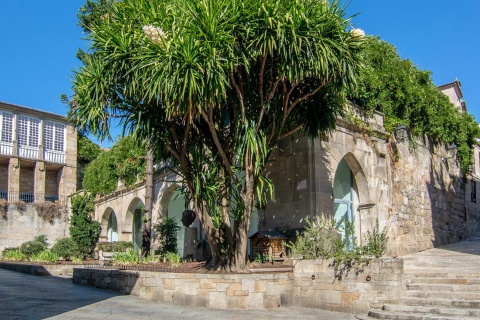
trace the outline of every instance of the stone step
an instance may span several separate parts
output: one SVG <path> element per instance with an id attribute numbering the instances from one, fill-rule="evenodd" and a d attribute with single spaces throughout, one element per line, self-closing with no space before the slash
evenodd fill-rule
<path id="1" fill-rule="evenodd" d="M 392 312 L 381 310 L 371 310 L 367 315 L 371 318 L 377 319 L 400 320 L 478 320 L 478 317 L 454 316 L 446 316 L 430 314 L 414 314 L 406 312 Z"/>
<path id="2" fill-rule="evenodd" d="M 442 284 L 434 283 L 430 284 L 422 283 L 417 284 L 406 284 L 407 290 L 422 291 L 448 292 L 480 292 L 480 285 L 470 284 Z"/>
<path id="3" fill-rule="evenodd" d="M 455 268 L 445 267 L 423 266 L 417 266 L 419 267 L 411 268 L 405 268 L 404 266 L 404 273 L 408 273 L 429 272 L 441 272 L 451 274 L 480 274 L 480 266 L 478 267 L 467 267 L 459 268 L 461 267 Z"/>
<path id="4" fill-rule="evenodd" d="M 408 284 L 453 284 L 462 285 L 475 284 L 479 283 L 480 279 L 457 278 L 450 278 L 432 277 L 434 278 L 428 277 L 415 277 L 417 278 L 405 279 L 405 283 Z"/>
<path id="5" fill-rule="evenodd" d="M 459 273 L 453 274 L 455 273 L 434 272 L 430 271 L 430 272 L 426 271 L 428 272 L 405 273 L 403 278 L 406 279 L 419 279 L 434 278 L 455 279 L 480 279 L 480 274 L 478 273 Z"/>
<path id="6" fill-rule="evenodd" d="M 480 309 L 456 308 L 451 307 L 419 306 L 420 305 L 413 306 L 407 305 L 389 304 L 385 304 L 382 309 L 382 310 L 391 312 L 396 313 L 400 312 L 401 313 L 426 314 L 430 314 L 444 316 L 451 316 L 476 317 L 480 317 Z"/>
<path id="7" fill-rule="evenodd" d="M 463 292 L 441 291 L 429 291 L 411 290 L 407 290 L 403 292 L 403 297 L 429 298 L 432 299 L 441 299 L 443 298 L 455 300 L 480 300 L 480 292 Z"/>
<path id="8" fill-rule="evenodd" d="M 434 299 L 428 298 L 410 297 L 403 297 L 399 302 L 404 305 L 415 306 L 425 306 L 438 307 L 473 308 L 480 308 L 480 301 L 476 300 L 455 300 L 447 298 L 438 298 Z"/>

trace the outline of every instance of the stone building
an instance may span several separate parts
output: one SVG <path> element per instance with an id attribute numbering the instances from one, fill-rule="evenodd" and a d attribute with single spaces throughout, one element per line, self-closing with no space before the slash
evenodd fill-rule
<path id="1" fill-rule="evenodd" d="M 68 235 L 68 222 L 66 209 L 68 196 L 76 191 L 77 141 L 77 132 L 66 120 L 64 116 L 3 102 L 0 102 L 0 199 L 5 215 L 0 218 L 0 250 L 6 247 L 15 247 L 26 241 L 31 240 L 38 235 L 46 235 L 52 244 L 56 238 Z M 36 206 L 46 201 L 56 203 L 63 213 L 63 218 L 56 218 L 51 223 L 39 217 Z"/>
<path id="2" fill-rule="evenodd" d="M 57 201 L 66 202 L 66 197 L 76 191 L 77 134 L 74 128 L 68 124 L 64 117 L 51 113 L 6 103 L 0 102 L 0 198 L 6 199 L 10 202 L 21 200 L 27 203 L 42 201 Z"/>
<path id="3" fill-rule="evenodd" d="M 272 161 L 267 165 L 267 172 L 275 186 L 275 197 L 263 207 L 253 212 L 249 235 L 259 231 L 278 231 L 290 235 L 305 225 L 306 221 L 321 217 L 334 220 L 338 231 L 344 236 L 346 222 L 353 222 L 358 245 L 363 243 L 365 232 L 372 230 L 378 219 L 381 229 L 386 228 L 389 236 L 387 254 L 391 256 L 401 256 L 465 239 L 478 228 L 479 207 L 475 201 L 476 191 L 471 189 L 474 184 L 470 176 L 464 179 L 452 150 L 446 145 L 434 143 L 427 137 L 413 139 L 405 128 L 399 128 L 395 134 L 386 133 L 383 124 L 383 116 L 380 112 L 367 117 L 358 107 L 351 105 L 349 115 L 343 119 L 338 119 L 337 128 L 324 138 L 311 140 L 302 136 L 293 136 L 280 143 Z M 143 200 L 145 196 L 145 185 L 141 183 L 131 189 L 120 189 L 115 193 L 96 201 L 96 219 L 102 223 L 102 241 L 127 240 L 140 245 Z M 181 214 L 189 206 L 176 189 L 176 175 L 166 172 L 155 178 L 153 197 L 154 204 L 152 219 L 153 224 L 168 216 L 180 222 Z M 178 251 L 183 255 L 184 231 L 182 226 L 178 239 Z M 198 243 L 205 243 L 200 223 L 196 220 L 193 226 L 198 228 Z"/>

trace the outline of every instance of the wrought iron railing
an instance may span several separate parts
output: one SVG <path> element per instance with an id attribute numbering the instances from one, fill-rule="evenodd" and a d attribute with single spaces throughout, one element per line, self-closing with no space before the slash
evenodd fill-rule
<path id="1" fill-rule="evenodd" d="M 4 199 L 8 201 L 8 203 L 14 203 L 20 201 L 27 203 L 53 202 L 57 203 L 63 206 L 67 206 L 68 196 L 60 196 L 56 194 L 52 194 L 36 193 L 30 192 L 0 191 L 0 199 Z"/>

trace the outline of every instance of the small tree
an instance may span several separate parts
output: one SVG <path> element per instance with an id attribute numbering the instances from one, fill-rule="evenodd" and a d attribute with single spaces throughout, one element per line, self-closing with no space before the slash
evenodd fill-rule
<path id="1" fill-rule="evenodd" d="M 159 242 L 160 248 L 159 250 L 161 255 L 164 255 L 169 252 L 173 253 L 177 253 L 177 233 L 180 228 L 174 218 L 167 218 L 155 225 L 155 229 L 159 235 Z"/>
<path id="2" fill-rule="evenodd" d="M 80 255 L 84 258 L 93 253 L 93 251 L 100 235 L 101 229 L 100 223 L 93 220 L 91 216 L 94 212 L 93 205 L 93 201 L 90 195 L 78 195 L 71 198 L 72 214 L 71 224 L 69 229 L 72 240 L 77 244 Z"/>

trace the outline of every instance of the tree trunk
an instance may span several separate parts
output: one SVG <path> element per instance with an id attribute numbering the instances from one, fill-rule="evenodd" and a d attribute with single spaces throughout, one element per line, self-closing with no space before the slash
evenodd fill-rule
<path id="1" fill-rule="evenodd" d="M 145 197 L 144 210 L 144 218 L 142 236 L 142 240 L 141 257 L 144 258 L 150 254 L 151 242 L 151 225 L 153 202 L 153 152 L 150 141 L 147 142 L 146 167 Z"/>

